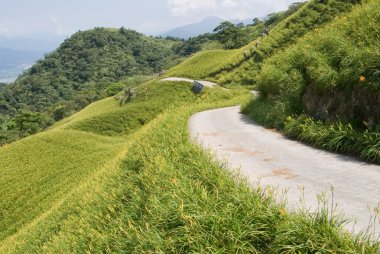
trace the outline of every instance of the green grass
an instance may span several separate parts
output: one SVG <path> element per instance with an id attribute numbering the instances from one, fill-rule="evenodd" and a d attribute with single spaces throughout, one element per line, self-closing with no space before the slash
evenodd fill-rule
<path id="1" fill-rule="evenodd" d="M 184 82 L 150 82 L 136 87 L 134 98 L 122 106 L 114 96 L 92 104 L 76 114 L 58 123 L 46 131 L 0 148 L 1 197 L 0 202 L 0 253 L 370 253 L 379 253 L 379 243 L 373 243 L 368 236 L 354 236 L 343 230 L 344 218 L 331 217 L 329 208 L 323 207 L 315 214 L 304 211 L 290 213 L 270 195 L 258 186 L 252 187 L 241 177 L 228 171 L 223 163 L 215 161 L 212 155 L 189 141 L 188 118 L 196 112 L 218 107 L 245 104 L 244 109 L 253 114 L 265 125 L 284 128 L 288 134 L 319 146 L 327 145 L 329 150 L 353 149 L 353 143 L 362 153 L 364 158 L 378 160 L 378 134 L 370 132 L 361 133 L 340 124 L 329 126 L 324 123 L 296 117 L 286 119 L 290 115 L 302 113 L 297 98 L 303 86 L 303 76 L 296 71 L 284 72 L 299 60 L 288 53 L 307 45 L 313 45 L 313 54 L 301 55 L 310 48 L 299 50 L 300 56 L 311 58 L 320 68 L 302 69 L 313 74 L 320 89 L 330 88 L 331 76 L 317 78 L 326 64 L 342 57 L 346 51 L 333 52 L 327 45 L 346 31 L 361 43 L 378 43 L 377 37 L 363 38 L 363 29 L 342 30 L 336 34 L 328 33 L 328 26 L 326 36 L 311 35 L 277 57 L 283 62 L 266 61 L 258 83 L 264 97 L 249 102 L 250 95 L 246 90 L 239 88 L 228 91 L 219 88 L 207 89 L 198 96 L 191 91 L 191 84 Z M 243 48 L 235 51 L 205 51 L 166 73 L 170 76 L 183 76 L 197 79 L 210 77 L 241 64 Z M 376 72 L 370 68 L 366 74 L 366 88 L 377 89 Z M 368 17 L 378 9 L 376 3 L 367 4 Z M 311 37 L 321 41 L 321 48 L 311 42 Z M 361 67 L 354 61 L 343 61 L 349 66 Z M 376 23 L 370 23 L 371 35 L 377 28 Z M 353 22 L 369 22 L 355 18 Z M 355 52 L 360 57 L 351 59 L 368 59 Z M 321 57 L 325 49 L 329 56 Z M 288 61 L 284 66 L 274 64 Z M 369 65 L 378 63 L 371 60 Z"/>
<path id="2" fill-rule="evenodd" d="M 379 119 L 377 102 L 380 89 L 380 80 L 379 71 L 380 55 L 378 50 L 380 46 L 379 26 L 380 15 L 378 11 L 380 5 L 379 1 L 371 1 L 355 8 L 350 14 L 337 18 L 332 23 L 321 29 L 316 29 L 311 33 L 297 41 L 297 43 L 264 62 L 257 78 L 257 87 L 262 94 L 261 98 L 253 101 L 243 109 L 256 120 L 267 127 L 273 128 L 284 129 L 287 135 L 312 144 L 320 148 L 359 156 L 367 161 L 379 163 L 379 134 L 378 129 Z M 314 121 L 309 118 L 305 121 L 304 113 L 318 119 L 321 106 L 328 114 L 323 121 Z M 370 121 L 374 122 L 373 126 L 362 124 Z M 289 120 L 287 116 L 295 116 Z"/>
<path id="3" fill-rule="evenodd" d="M 223 84 L 237 84 L 252 85 L 256 84 L 256 75 L 260 72 L 262 62 L 284 49 L 293 44 L 300 38 L 314 29 L 322 27 L 332 21 L 337 16 L 350 12 L 353 6 L 359 3 L 360 1 L 329 0 L 322 3 L 319 1 L 310 1 L 303 6 L 295 13 L 279 23 L 271 30 L 269 36 L 253 41 L 248 47 L 250 55 L 246 60 L 242 55 L 240 57 L 241 63 L 233 68 L 234 69 L 226 68 L 215 77 Z M 256 41 L 259 41 L 259 46 L 256 48 Z"/>
<path id="4" fill-rule="evenodd" d="M 323 26 L 331 21 L 338 15 L 349 12 L 353 5 L 357 4 L 359 1 L 330 0 L 325 3 L 319 3 L 319 1 L 310 1 L 303 6 L 296 12 L 280 22 L 271 29 L 269 36 L 256 39 L 247 45 L 239 49 L 233 50 L 217 50 L 201 52 L 168 71 L 167 76 L 180 76 L 197 79 L 207 79 L 212 80 L 224 85 L 233 84 L 252 85 L 256 85 L 256 76 L 260 71 L 262 62 L 281 50 L 296 42 L 296 40 L 300 38 L 312 30 Z M 244 56 L 244 51 L 247 51 L 247 57 Z M 260 46 L 255 46 L 258 40 Z"/>
<path id="5" fill-rule="evenodd" d="M 136 89 L 136 96 L 131 102 L 121 106 L 115 98 L 109 98 L 92 104 L 80 112 L 58 123 L 48 131 L 5 146 L 0 149 L 0 169 L 3 176 L 0 180 L 2 188 L 0 204 L 0 246 L 4 247 L 2 253 L 10 247 L 18 248 L 17 244 L 13 246 L 14 241 L 29 242 L 24 246 L 29 252 L 32 248 L 35 237 L 44 242 L 46 237 L 52 237 L 54 233 L 60 226 L 60 221 L 72 215 L 66 209 L 76 207 L 73 197 L 82 195 L 79 190 L 95 177 L 103 174 L 105 170 L 116 170 L 128 144 L 127 135 L 140 128 L 160 112 L 166 109 L 187 103 L 196 103 L 208 98 L 208 94 L 196 95 L 192 93 L 190 84 L 183 82 L 176 83 L 170 82 L 151 82 Z M 213 99 L 222 99 L 227 93 L 217 88 L 213 94 L 220 94 Z M 143 111 L 148 104 L 150 109 L 154 106 L 155 110 Z M 131 114 L 129 120 L 121 116 Z M 112 128 L 111 132 L 106 131 L 108 127 Z M 147 122 L 141 122 L 142 117 Z M 128 129 L 128 132 L 118 131 Z"/>
<path id="6" fill-rule="evenodd" d="M 121 147 L 122 143 L 120 140 L 96 136 L 91 134 L 74 131 L 52 131 L 24 139 L 1 149 L 0 158 L 1 177 L 0 182 L 1 187 L 0 214 L 0 241 L 8 236 L 13 234 L 20 228 L 51 207 L 56 202 L 64 198 L 67 192 L 76 186 L 84 179 L 92 174 L 98 168 L 109 161 Z"/>
<path id="7" fill-rule="evenodd" d="M 284 131 L 288 136 L 327 150 L 360 156 L 363 159 L 372 162 L 380 164 L 380 133 L 367 130 L 363 132 L 355 129 L 349 124 L 345 124 L 340 122 L 332 123 L 326 123 L 322 121 L 316 121 L 304 115 L 295 119 L 290 116 L 286 121 Z"/>
<path id="8" fill-rule="evenodd" d="M 373 1 L 362 6 L 355 8 L 353 12 L 346 16 L 338 18 L 332 23 L 324 28 L 320 29 L 316 29 L 308 35 L 297 41 L 297 43 L 265 62 L 261 72 L 257 78 L 258 87 L 264 94 L 279 95 L 292 94 L 296 97 L 300 97 L 300 94 L 306 86 L 311 85 L 318 91 L 322 92 L 330 89 L 337 88 L 352 90 L 356 88 L 369 89 L 377 92 L 380 88 L 380 77 L 378 72 L 380 56 L 378 50 L 380 47 L 380 39 L 378 23 L 380 20 L 380 13 L 377 11 L 380 5 L 377 1 Z M 362 75 L 366 80 L 360 81 Z"/>
<path id="9" fill-rule="evenodd" d="M 209 50 L 200 52 L 186 60 L 185 61 L 169 70 L 165 75 L 167 77 L 171 76 L 184 77 L 195 79 L 203 79 L 212 76 L 216 73 L 220 71 L 220 69 L 228 63 L 233 64 L 234 60 L 238 55 L 242 54 L 241 49 L 237 50 Z"/>
<path id="10" fill-rule="evenodd" d="M 200 95 L 192 94 L 188 83 L 152 82 L 140 87 L 135 99 L 121 107 L 113 97 L 94 103 L 82 111 L 58 124 L 51 130 L 6 146 L 0 149 L 2 179 L 1 186 L 10 186 L 2 192 L 1 206 L 3 211 L 0 246 L 0 253 L 297 253 L 312 253 L 323 250 L 322 253 L 377 253 L 379 246 L 370 244 L 367 238 L 355 238 L 342 230 L 340 220 L 332 220 L 323 209 L 317 214 L 289 214 L 258 186 L 252 189 L 237 175 L 228 172 L 222 163 L 216 162 L 211 155 L 188 140 L 187 120 L 193 113 L 207 109 L 238 104 L 249 100 L 250 94 L 241 89 L 229 91 L 218 89 L 208 89 Z M 145 125 L 136 127 L 135 131 L 127 133 L 119 132 L 96 134 L 95 128 L 85 124 L 81 131 L 75 129 L 82 123 L 109 116 L 139 105 L 143 107 L 150 99 L 165 109 Z M 114 125 L 129 125 L 128 121 L 116 121 Z M 173 93 L 179 93 L 181 99 L 174 99 Z M 15 165 L 14 158 L 20 159 Z"/>

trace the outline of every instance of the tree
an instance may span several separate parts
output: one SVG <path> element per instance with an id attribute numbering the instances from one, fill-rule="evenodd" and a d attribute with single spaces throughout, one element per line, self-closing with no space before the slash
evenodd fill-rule
<path id="1" fill-rule="evenodd" d="M 232 23 L 228 21 L 223 21 L 220 25 L 216 27 L 213 31 L 216 32 L 216 37 L 218 41 L 222 44 L 223 44 L 225 49 L 230 49 L 237 48 L 242 46 L 246 43 L 245 38 L 245 36 L 242 29 L 239 28 Z"/>
<path id="2" fill-rule="evenodd" d="M 253 21 L 252 26 L 256 26 L 260 24 L 262 22 L 258 19 L 260 18 L 258 18 L 257 17 L 253 19 Z"/>
<path id="3" fill-rule="evenodd" d="M 45 128 L 48 124 L 48 121 L 47 116 L 41 113 L 28 111 L 21 111 L 14 119 L 15 124 L 15 128 L 19 130 L 22 135 L 26 135 L 33 134 Z"/>

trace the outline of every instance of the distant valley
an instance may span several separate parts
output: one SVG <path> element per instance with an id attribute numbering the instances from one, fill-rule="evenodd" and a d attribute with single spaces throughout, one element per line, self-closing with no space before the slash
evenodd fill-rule
<path id="1" fill-rule="evenodd" d="M 21 74 L 23 70 L 27 69 L 27 68 L 32 66 L 35 62 L 43 56 L 43 52 L 31 51 L 27 51 L 17 50 L 6 48 L 0 48 L 0 82 L 5 83 L 11 82 L 15 80 L 19 74 Z"/>
<path id="2" fill-rule="evenodd" d="M 60 42 L 64 38 L 57 38 L 51 41 L 45 40 L 41 40 L 26 38 L 8 38 L 0 37 L 0 83 L 8 83 L 12 82 L 26 69 L 32 66 L 37 60 L 42 58 L 44 54 L 52 51 L 57 48 Z"/>

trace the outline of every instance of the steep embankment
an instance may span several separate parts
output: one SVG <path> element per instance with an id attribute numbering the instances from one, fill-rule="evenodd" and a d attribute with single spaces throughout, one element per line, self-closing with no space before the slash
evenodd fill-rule
<path id="1" fill-rule="evenodd" d="M 261 98 L 252 102 L 245 110 L 250 112 L 254 119 L 269 127 L 284 128 L 286 134 L 325 149 L 357 155 L 367 160 L 379 163 L 380 159 L 380 135 L 379 131 L 380 117 L 379 105 L 380 101 L 380 78 L 379 74 L 380 64 L 380 44 L 379 29 L 380 15 L 379 11 L 380 5 L 378 1 L 371 1 L 354 9 L 352 13 L 338 18 L 332 23 L 324 28 L 315 30 L 303 38 L 283 52 L 276 55 L 264 63 L 261 71 L 257 78 L 257 86 L 261 93 Z"/>

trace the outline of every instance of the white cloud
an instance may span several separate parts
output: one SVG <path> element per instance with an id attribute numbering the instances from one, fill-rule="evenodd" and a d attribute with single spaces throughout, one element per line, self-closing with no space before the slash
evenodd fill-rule
<path id="1" fill-rule="evenodd" d="M 237 5 L 238 4 L 236 0 L 223 0 L 221 4 L 223 7 L 232 7 Z"/>
<path id="2" fill-rule="evenodd" d="M 4 24 L 0 24 L 0 36 L 7 36 L 5 37 L 9 36 L 10 32 L 9 28 Z"/>
<path id="3" fill-rule="evenodd" d="M 67 33 L 67 32 L 65 28 L 61 23 L 56 17 L 52 15 L 48 15 L 48 17 L 50 21 L 54 27 L 56 34 L 60 36 L 68 34 Z"/>
<path id="4" fill-rule="evenodd" d="M 217 0 L 168 0 L 169 9 L 173 15 L 178 16 L 187 15 L 194 11 L 204 10 L 213 9 L 217 7 Z"/>
<path id="5" fill-rule="evenodd" d="M 168 5 L 171 13 L 175 16 L 189 16 L 198 17 L 217 16 L 228 19 L 231 18 L 238 18 L 243 19 L 247 18 L 262 17 L 269 13 L 286 9 L 291 3 L 297 0 L 168 0 Z"/>
<path id="6" fill-rule="evenodd" d="M 14 34 L 15 33 L 19 32 L 20 28 L 20 27 L 17 23 L 13 22 L 10 19 L 6 18 L 2 18 L 4 19 L 0 19 L 0 36 L 8 37 L 12 37 Z"/>

